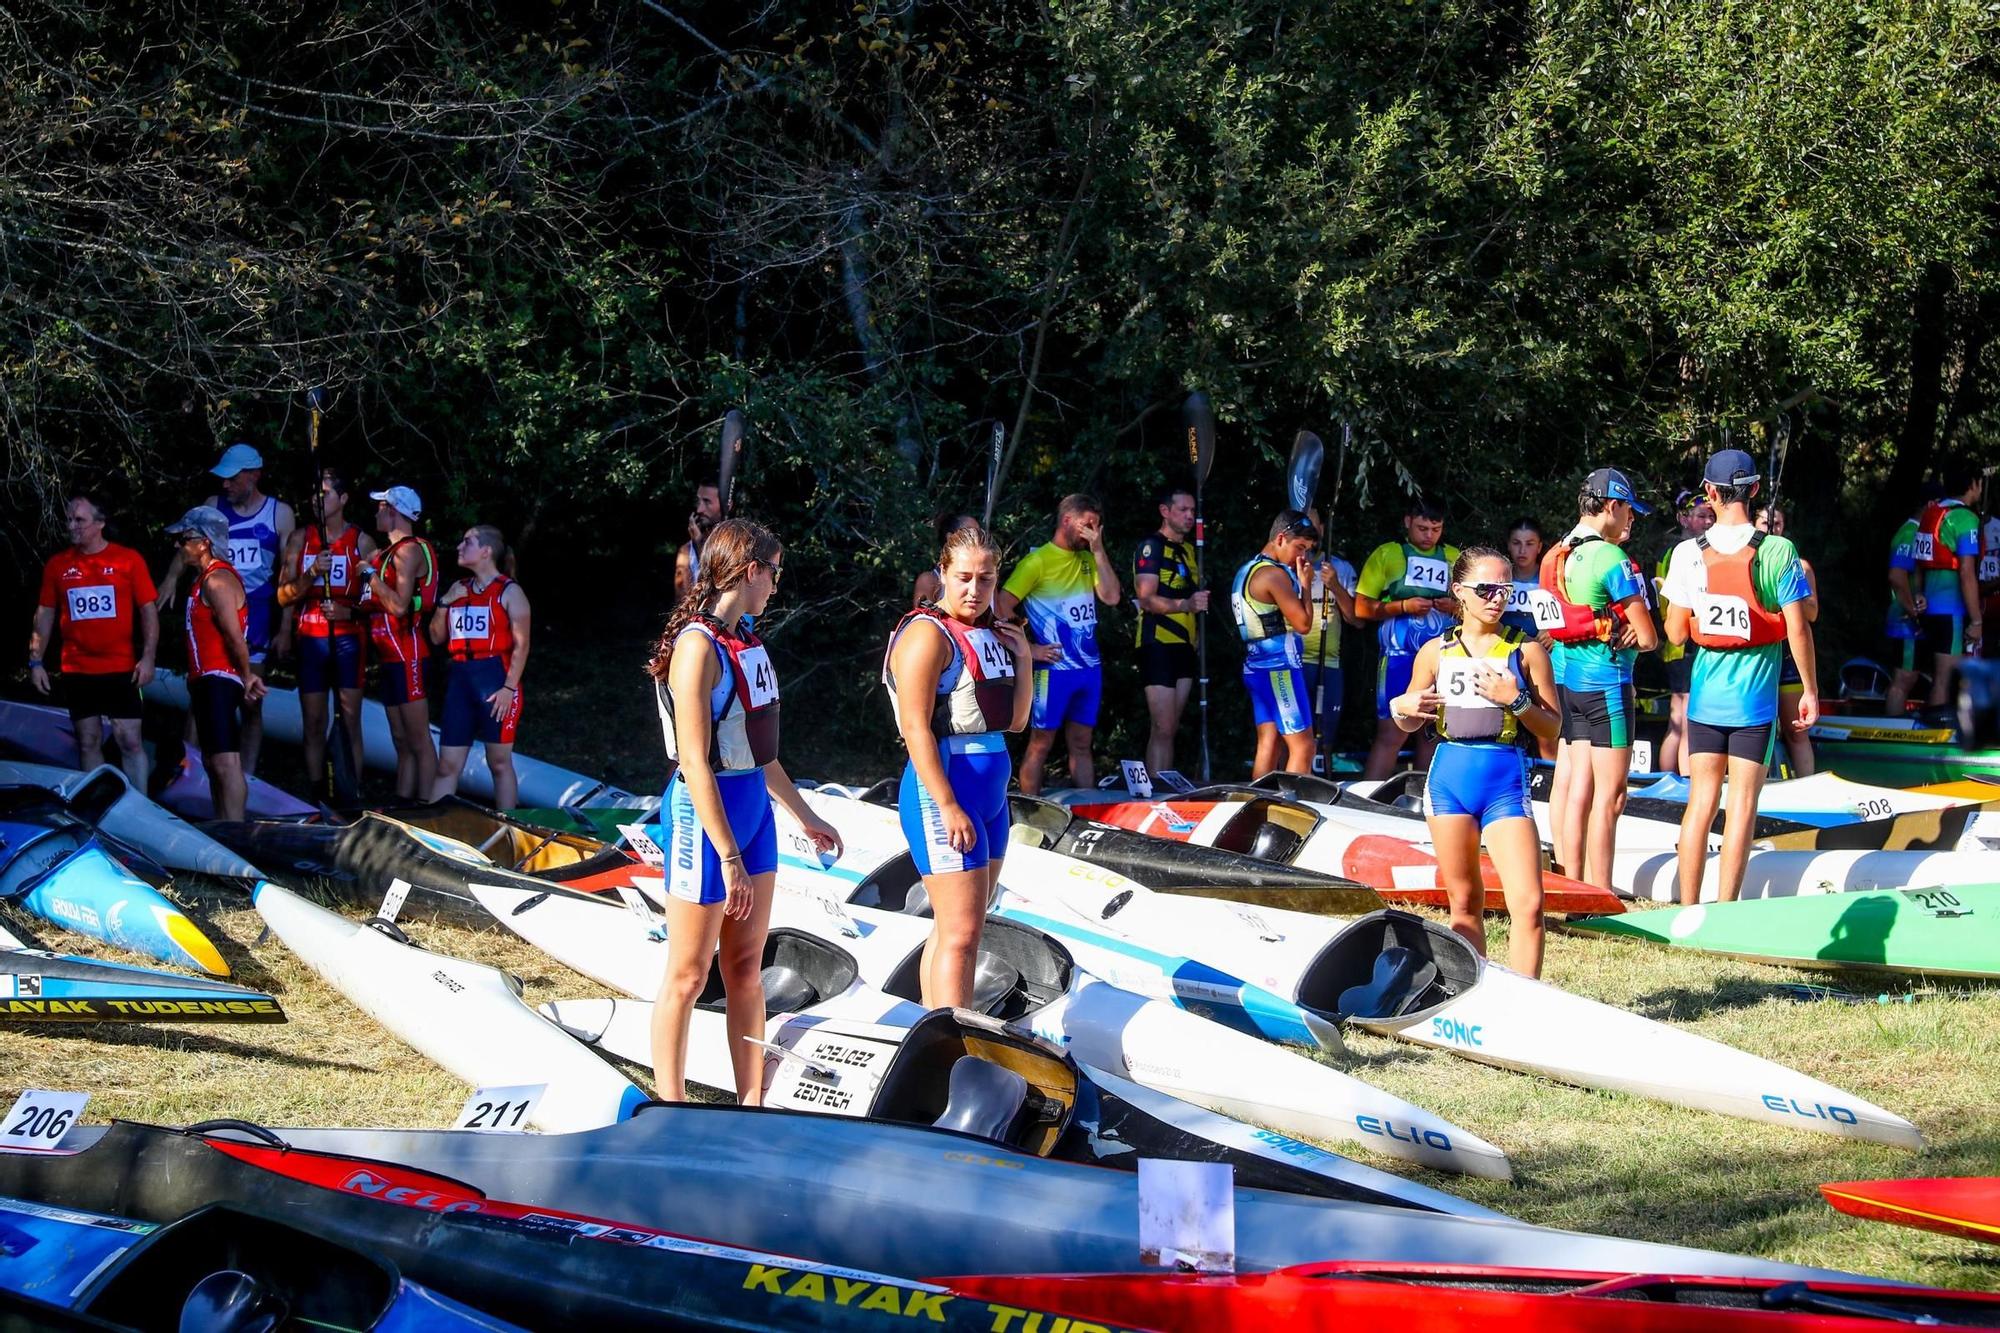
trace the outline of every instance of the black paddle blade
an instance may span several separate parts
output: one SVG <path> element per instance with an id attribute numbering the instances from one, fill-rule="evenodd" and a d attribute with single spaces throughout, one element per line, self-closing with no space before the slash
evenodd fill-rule
<path id="1" fill-rule="evenodd" d="M 988 456 L 984 513 L 982 526 L 990 527 L 997 498 L 996 489 L 1006 438 L 1006 429 L 1003 423 L 996 421 L 992 424 Z"/>
<path id="2" fill-rule="evenodd" d="M 720 505 L 725 518 L 732 512 L 734 487 L 744 451 L 746 430 L 744 416 L 740 410 L 732 409 L 725 416 L 722 427 L 718 481 Z"/>
<path id="3" fill-rule="evenodd" d="M 1190 463 L 1194 470 L 1197 487 L 1204 484 L 1213 466 L 1216 441 L 1215 422 L 1212 410 L 1205 394 L 1196 391 L 1184 401 L 1183 412 Z"/>
<path id="4" fill-rule="evenodd" d="M 1312 505 L 1317 494 L 1324 462 L 1324 446 L 1319 437 L 1310 431 L 1301 430 L 1296 436 L 1287 470 L 1288 499 L 1289 507 L 1301 513 L 1306 512 Z"/>

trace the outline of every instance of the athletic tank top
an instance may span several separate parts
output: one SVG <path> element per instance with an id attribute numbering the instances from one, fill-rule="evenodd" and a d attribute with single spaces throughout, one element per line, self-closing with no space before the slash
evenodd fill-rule
<path id="1" fill-rule="evenodd" d="M 1454 626 L 1441 638 L 1436 688 L 1444 700 L 1440 718 L 1433 724 L 1437 734 L 1445 740 L 1520 743 L 1526 733 L 1518 718 L 1506 708 L 1489 700 L 1477 691 L 1478 665 L 1482 662 L 1504 672 L 1510 672 L 1520 688 L 1526 688 L 1526 676 L 1518 653 L 1527 638 L 1515 628 L 1502 625 L 1493 644 L 1478 659 L 1471 656 L 1464 643 L 1462 628 Z"/>
<path id="2" fill-rule="evenodd" d="M 185 616 L 190 677 L 217 676 L 243 683 L 228 653 L 226 642 L 217 625 L 216 612 L 209 599 L 208 591 L 211 579 L 220 571 L 241 586 L 242 579 L 226 560 L 217 559 L 197 573 L 186 607 Z M 236 611 L 239 633 L 247 627 L 248 610 L 247 599 Z"/>
<path id="3" fill-rule="evenodd" d="M 1256 601 L 1248 592 L 1249 580 L 1261 566 L 1283 570 L 1295 593 L 1302 591 L 1295 571 L 1260 552 L 1237 571 L 1232 587 L 1231 606 L 1240 636 L 1246 645 L 1246 667 L 1258 670 L 1300 667 L 1302 635 L 1290 628 L 1277 604 Z"/>
<path id="4" fill-rule="evenodd" d="M 758 770 L 777 757 L 779 730 L 779 689 L 773 666 L 748 617 L 733 631 L 713 617 L 701 613 L 689 621 L 679 633 L 700 633 L 711 641 L 719 660 L 719 679 L 708 700 L 711 728 L 708 759 L 717 772 Z M 665 682 L 656 682 L 656 704 L 668 757 L 678 762 L 679 757 L 671 691 Z"/>
<path id="5" fill-rule="evenodd" d="M 331 566 L 324 577 L 313 581 L 299 607 L 297 629 L 300 636 L 312 638 L 358 635 L 364 630 L 360 620 L 331 621 L 326 612 L 327 600 L 351 606 L 358 601 L 358 557 L 359 529 L 350 523 L 330 544 L 324 542 L 323 529 L 316 525 L 305 530 L 298 567 L 292 573 L 298 575 L 324 550 L 331 553 Z"/>
<path id="6" fill-rule="evenodd" d="M 269 599 L 275 597 L 275 587 L 269 585 L 280 550 L 277 523 L 277 499 L 267 495 L 262 504 L 250 516 L 240 516 L 226 500 L 220 505 L 229 522 L 227 545 L 229 562 L 241 579 L 247 597 Z"/>
<path id="7" fill-rule="evenodd" d="M 509 658 L 515 645 L 510 615 L 502 601 L 506 588 L 515 581 L 503 574 L 497 574 L 483 591 L 468 586 L 465 594 L 446 608 L 449 629 L 448 650 L 452 660 L 465 661 L 492 658 Z"/>
<path id="8" fill-rule="evenodd" d="M 934 736 L 979 735 L 1005 731 L 1012 722 L 1017 672 L 1011 653 L 989 623 L 967 626 L 927 602 L 906 614 L 891 634 L 880 679 L 888 690 L 893 716 L 898 698 L 889 660 L 902 633 L 913 621 L 926 620 L 938 624 L 950 642 L 951 658 L 939 677 L 929 725 Z"/>

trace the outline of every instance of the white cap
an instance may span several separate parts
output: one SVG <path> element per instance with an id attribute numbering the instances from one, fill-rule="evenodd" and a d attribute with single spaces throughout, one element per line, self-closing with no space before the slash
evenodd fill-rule
<path id="1" fill-rule="evenodd" d="M 422 514 L 422 502 L 416 491 L 407 486 L 397 485 L 380 492 L 370 492 L 370 498 L 377 501 L 385 501 L 407 517 L 414 519 Z"/>

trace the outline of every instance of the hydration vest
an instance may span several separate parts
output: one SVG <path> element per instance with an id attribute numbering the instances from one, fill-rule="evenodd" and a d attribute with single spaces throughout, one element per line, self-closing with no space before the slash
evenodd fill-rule
<path id="1" fill-rule="evenodd" d="M 1462 627 L 1450 628 L 1440 641 L 1437 688 L 1444 701 L 1434 728 L 1440 738 L 1451 741 L 1493 741 L 1519 744 L 1525 734 L 1518 717 L 1505 707 L 1486 698 L 1476 690 L 1476 663 L 1484 662 L 1512 674 L 1519 688 L 1526 688 L 1526 678 L 1517 653 L 1527 637 L 1511 626 L 1499 626 L 1494 644 L 1481 656 L 1474 659 L 1464 645 Z"/>
<path id="2" fill-rule="evenodd" d="M 1240 637 L 1248 647 L 1245 665 L 1255 668 L 1298 666 L 1302 661 L 1302 635 L 1291 628 L 1280 608 L 1275 603 L 1260 603 L 1251 598 L 1248 589 L 1249 580 L 1261 566 L 1283 570 L 1295 593 L 1302 595 L 1302 588 L 1295 571 L 1260 552 L 1237 571 L 1231 590 L 1231 609 Z"/>
<path id="3" fill-rule="evenodd" d="M 1912 554 L 1917 568 L 1924 570 L 1957 570 L 1960 557 L 1943 539 L 1942 527 L 1951 510 L 1964 507 L 1956 502 L 1934 501 L 1927 504 L 1917 518 L 1917 527 L 1912 546 Z"/>
<path id="4" fill-rule="evenodd" d="M 707 757 L 716 771 L 742 771 L 762 768 L 777 758 L 779 734 L 779 690 L 774 668 L 760 639 L 747 627 L 732 629 L 708 614 L 696 614 L 681 631 L 695 630 L 710 639 L 731 669 L 727 697 L 719 711 L 711 701 L 711 731 Z M 671 692 L 666 682 L 656 682 L 656 703 L 669 759 L 680 761 Z"/>
<path id="5" fill-rule="evenodd" d="M 207 596 L 208 579 L 218 570 L 225 572 L 241 586 L 241 577 L 228 561 L 217 559 L 197 573 L 186 605 L 185 620 L 189 658 L 188 677 L 221 676 L 243 683 L 227 650 L 227 642 L 217 626 L 216 611 Z M 248 600 L 247 595 L 237 610 L 239 634 L 248 627 Z"/>
<path id="6" fill-rule="evenodd" d="M 1571 602 L 1566 595 L 1566 565 L 1572 553 L 1586 543 L 1604 540 L 1600 535 L 1589 534 L 1562 539 L 1544 556 L 1540 573 L 1540 590 L 1554 599 L 1553 615 L 1544 603 L 1537 613 L 1537 624 L 1559 643 L 1609 642 L 1615 626 L 1615 619 L 1607 609 L 1602 612 L 1590 606 Z M 1555 622 L 1543 625 L 1544 618 Z"/>
<path id="7" fill-rule="evenodd" d="M 888 690 L 893 714 L 897 697 L 890 659 L 900 635 L 913 621 L 928 620 L 941 626 L 950 641 L 953 663 L 960 669 L 957 678 L 949 687 L 943 681 L 952 664 L 942 672 L 929 719 L 933 736 L 976 735 L 1008 730 L 1013 720 L 1017 670 L 1010 651 L 990 626 L 990 613 L 979 625 L 967 626 L 930 603 L 923 603 L 905 615 L 890 636 L 880 679 Z"/>
<path id="8" fill-rule="evenodd" d="M 1724 651 L 1765 646 L 1786 640 L 1786 625 L 1782 613 L 1764 608 L 1755 591 L 1754 567 L 1757 553 L 1766 534 L 1756 531 L 1739 551 L 1725 555 L 1712 548 L 1705 534 L 1695 540 L 1705 565 L 1706 589 L 1691 609 L 1692 640 L 1705 649 Z"/>
<path id="9" fill-rule="evenodd" d="M 509 658 L 515 645 L 510 616 L 502 601 L 505 590 L 515 581 L 503 574 L 497 574 L 482 592 L 468 584 L 465 595 L 445 608 L 448 621 L 448 652 L 453 661 L 468 661 L 491 658 Z"/>

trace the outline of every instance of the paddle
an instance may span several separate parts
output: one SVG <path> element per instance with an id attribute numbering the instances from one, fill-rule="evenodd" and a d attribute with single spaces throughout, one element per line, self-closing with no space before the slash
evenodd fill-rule
<path id="1" fill-rule="evenodd" d="M 996 419 L 992 424 L 987 466 L 985 498 L 982 527 L 990 528 L 997 499 L 997 488 L 1000 467 L 1006 439 L 1006 429 L 1004 424 Z"/>
<path id="2" fill-rule="evenodd" d="M 322 783 L 330 801 L 338 808 L 353 809 L 360 805 L 359 778 L 355 766 L 351 739 L 336 687 L 329 696 L 329 723 L 326 736 Z M 304 397 L 309 410 L 308 437 L 309 482 L 307 501 L 312 517 L 311 528 L 317 531 L 321 550 L 328 550 L 330 546 L 323 519 L 322 494 L 322 470 L 318 460 L 320 425 L 329 396 L 322 386 L 307 388 Z M 331 572 L 321 574 L 321 593 L 324 601 L 331 602 Z"/>
<path id="3" fill-rule="evenodd" d="M 1205 580 L 1205 529 L 1203 495 L 1205 481 L 1213 465 L 1216 441 L 1214 416 L 1206 395 L 1197 391 L 1187 397 L 1182 407 L 1190 463 L 1194 472 L 1196 570 L 1198 588 Z M 1202 781 L 1212 781 L 1209 740 L 1209 685 L 1205 635 L 1206 611 L 1196 614 L 1196 638 L 1199 684 L 1199 723 Z"/>
<path id="4" fill-rule="evenodd" d="M 1302 430 L 1296 434 L 1287 469 L 1287 496 L 1289 507 L 1303 515 L 1313 506 L 1317 495 L 1324 461 L 1324 444 L 1314 432 Z M 1315 694 L 1315 720 L 1322 716 L 1324 689 L 1324 639 L 1325 613 L 1322 609 L 1319 659 L 1321 671 L 1321 682 Z M 1305 589 L 1305 595 L 1311 597 L 1310 591 Z"/>
<path id="5" fill-rule="evenodd" d="M 1767 506 L 1771 511 L 1779 508 L 1779 495 L 1783 470 L 1787 459 L 1792 426 L 1789 414 L 1781 410 L 1777 415 L 1776 425 L 1771 434 L 1766 473 L 1769 480 Z"/>
<path id="6" fill-rule="evenodd" d="M 731 409 L 725 416 L 722 427 L 718 481 L 719 498 L 722 515 L 725 519 L 732 514 L 734 486 L 741 464 L 745 446 L 745 417 L 739 409 Z"/>
<path id="7" fill-rule="evenodd" d="M 1332 568 L 1330 544 L 1326 539 L 1333 505 L 1337 505 L 1344 473 L 1345 459 L 1351 439 L 1351 427 L 1344 420 L 1341 425 L 1341 451 L 1337 462 L 1333 504 L 1329 505 L 1322 531 L 1320 570 L 1320 632 L 1316 648 L 1317 672 L 1315 682 L 1314 715 L 1317 738 L 1317 755 L 1320 773 L 1330 778 L 1334 739 L 1332 730 L 1326 726 L 1326 631 L 1337 611 L 1332 591 L 1332 581 L 1337 576 Z"/>

